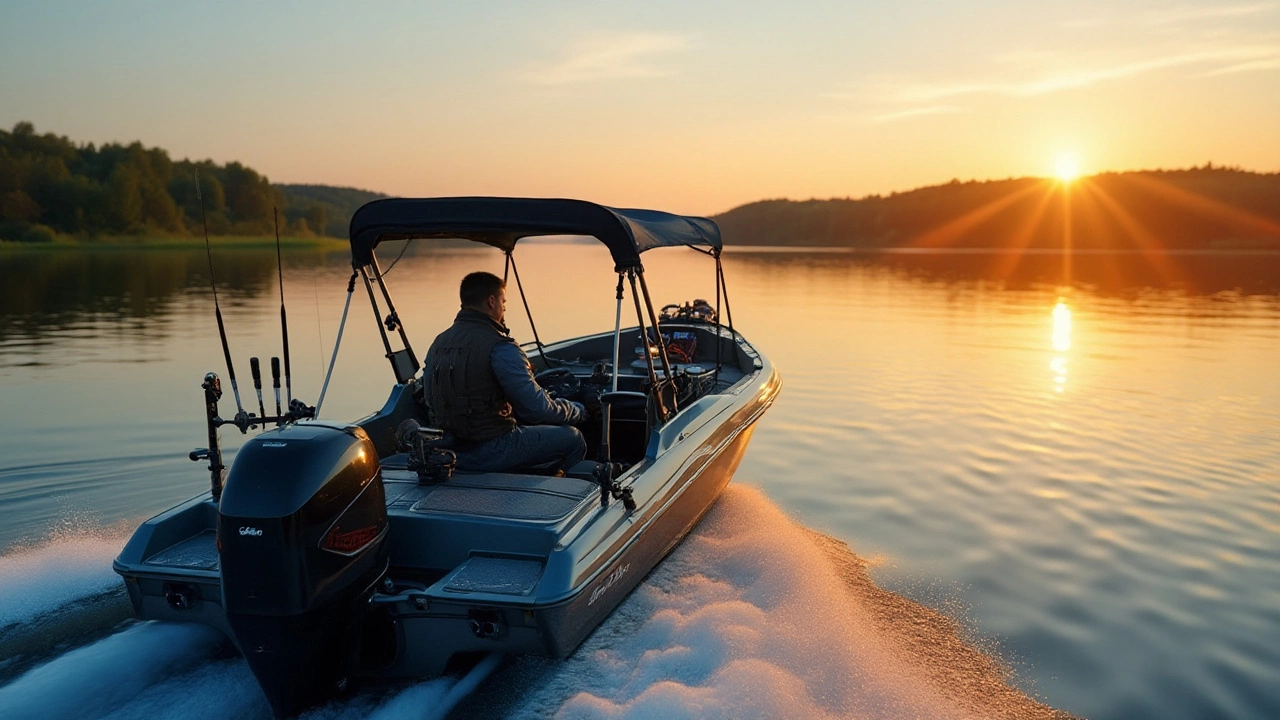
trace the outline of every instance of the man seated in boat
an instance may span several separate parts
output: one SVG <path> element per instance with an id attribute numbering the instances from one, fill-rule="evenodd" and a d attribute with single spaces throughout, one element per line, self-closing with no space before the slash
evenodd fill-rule
<path id="1" fill-rule="evenodd" d="M 541 471 L 563 473 L 583 460 L 587 448 L 582 433 L 573 426 L 588 418 L 583 404 L 551 397 L 535 381 L 530 363 L 504 324 L 506 297 L 504 281 L 491 273 L 475 272 L 465 276 L 460 285 L 461 308 L 452 326 L 437 336 L 426 355 L 423 373 L 424 394 L 431 424 L 453 436 L 458 469 L 483 472 Z"/>

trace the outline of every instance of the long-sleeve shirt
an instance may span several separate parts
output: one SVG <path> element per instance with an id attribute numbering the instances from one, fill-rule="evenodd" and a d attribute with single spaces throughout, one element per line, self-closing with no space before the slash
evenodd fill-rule
<path id="1" fill-rule="evenodd" d="M 514 340 L 506 340 L 495 345 L 490 354 L 491 367 L 518 420 L 525 424 L 568 425 L 579 423 L 586 418 L 586 410 L 581 404 L 564 399 L 551 398 L 536 382 L 527 356 Z"/>

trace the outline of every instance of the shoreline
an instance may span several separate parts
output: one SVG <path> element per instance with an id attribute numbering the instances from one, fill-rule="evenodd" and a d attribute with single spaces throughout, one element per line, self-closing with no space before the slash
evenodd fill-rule
<path id="1" fill-rule="evenodd" d="M 34 243 L 0 240 L 0 252 L 56 252 L 79 251 L 157 250 L 205 250 L 205 241 L 204 237 L 184 236 L 166 237 L 144 236 L 106 236 L 97 238 L 62 238 L 46 243 Z M 280 243 L 281 249 L 346 249 L 349 243 L 344 239 L 322 236 L 302 237 L 298 236 L 286 237 L 281 236 Z M 224 235 L 209 237 L 209 244 L 240 249 L 276 248 L 275 236 L 249 236 Z"/>

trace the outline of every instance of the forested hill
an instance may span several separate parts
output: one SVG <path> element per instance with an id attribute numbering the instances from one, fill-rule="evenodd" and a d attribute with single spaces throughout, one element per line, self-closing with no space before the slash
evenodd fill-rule
<path id="1" fill-rule="evenodd" d="M 962 248 L 1124 249 L 1128 250 L 1233 248 L 1280 249 L 1280 173 L 1263 174 L 1209 165 L 1187 170 L 1108 173 L 1078 179 L 1069 184 L 1050 179 L 1028 178 L 981 182 L 958 182 L 869 198 L 796 201 L 770 200 L 743 205 L 716 217 L 726 244 L 804 246 Z"/>
<path id="2" fill-rule="evenodd" d="M 364 202 L 383 195 L 362 190 L 312 185 L 272 185 L 266 177 L 237 161 L 221 165 L 210 161 L 172 160 L 164 149 L 144 147 L 141 143 L 77 144 L 63 136 L 37 133 L 31 123 L 20 122 L 10 132 L 0 131 L 0 239 L 31 242 L 52 241 L 57 233 L 79 237 L 134 235 L 161 236 L 202 234 L 201 201 L 197 191 L 197 176 L 211 235 L 271 235 L 274 231 L 273 210 L 279 209 L 281 233 L 294 236 L 327 235 L 344 238 L 352 212 Z"/>
<path id="3" fill-rule="evenodd" d="M 274 186 L 283 193 L 286 206 L 293 208 L 308 208 L 307 212 L 314 214 L 317 207 L 323 210 L 325 223 L 312 222 L 309 218 L 309 227 L 318 234 L 334 237 L 347 237 L 351 217 L 358 208 L 371 200 L 388 197 L 384 194 L 353 188 L 322 185 L 296 184 L 278 184 Z"/>

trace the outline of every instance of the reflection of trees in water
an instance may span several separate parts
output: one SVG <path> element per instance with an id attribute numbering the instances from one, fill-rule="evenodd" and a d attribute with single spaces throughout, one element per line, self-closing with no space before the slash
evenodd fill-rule
<path id="1" fill-rule="evenodd" d="M 172 312 L 174 300 L 188 292 L 208 293 L 210 288 L 208 260 L 204 251 L 151 249 L 139 251 L 59 251 L 14 253 L 0 256 L 0 287 L 5 288 L 0 306 L 0 339 L 41 336 L 53 331 L 78 326 L 92 319 L 120 320 L 129 319 L 163 320 Z M 224 298 L 251 297 L 276 290 L 276 254 L 274 249 L 239 249 L 230 252 L 214 250 L 214 266 L 220 294 Z M 329 253 L 315 251 L 289 251 L 284 258 L 286 267 L 326 265 Z"/>
<path id="2" fill-rule="evenodd" d="M 909 281 L 942 283 L 955 286 L 981 284 L 1011 290 L 1074 286 L 1105 297 L 1137 297 L 1152 290 L 1200 297 L 1228 293 L 1266 297 L 1280 309 L 1280 253 L 1212 253 L 1163 254 L 1159 263 L 1141 254 L 1074 254 L 1067 263 L 1062 254 L 993 252 L 753 252 L 730 249 L 729 261 L 768 281 L 808 273 L 882 273 Z M 203 250 L 150 249 L 137 251 L 58 251 L 9 253 L 0 256 L 0 341 L 47 336 L 96 321 L 146 320 L 139 330 L 150 337 L 167 335 L 164 324 L 176 311 L 176 301 L 187 294 L 197 294 L 210 306 L 208 261 Z M 214 249 L 214 262 L 220 296 L 225 304 L 276 293 L 276 256 L 273 249 Z M 348 257 L 343 251 L 293 250 L 284 254 L 286 276 L 300 268 L 342 268 L 339 273 L 346 277 Z M 447 247 L 412 247 L 409 256 L 457 252 Z M 399 252 L 391 246 L 383 259 L 384 271 Z"/>
<path id="3" fill-rule="evenodd" d="M 732 262 L 765 274 L 784 275 L 805 267 L 843 272 L 862 270 L 869 272 L 889 272 L 908 279 L 959 284 L 993 282 L 1006 289 L 1015 290 L 1049 287 L 1081 287 L 1099 295 L 1129 297 L 1148 291 L 1173 291 L 1192 296 L 1205 296 L 1223 293 L 1270 296 L 1280 302 L 1280 253 L 1163 253 L 1158 263 L 1139 253 L 1079 253 L 1068 255 L 1057 253 L 970 252 L 865 252 L 843 253 L 794 251 L 761 253 L 728 251 Z"/>

